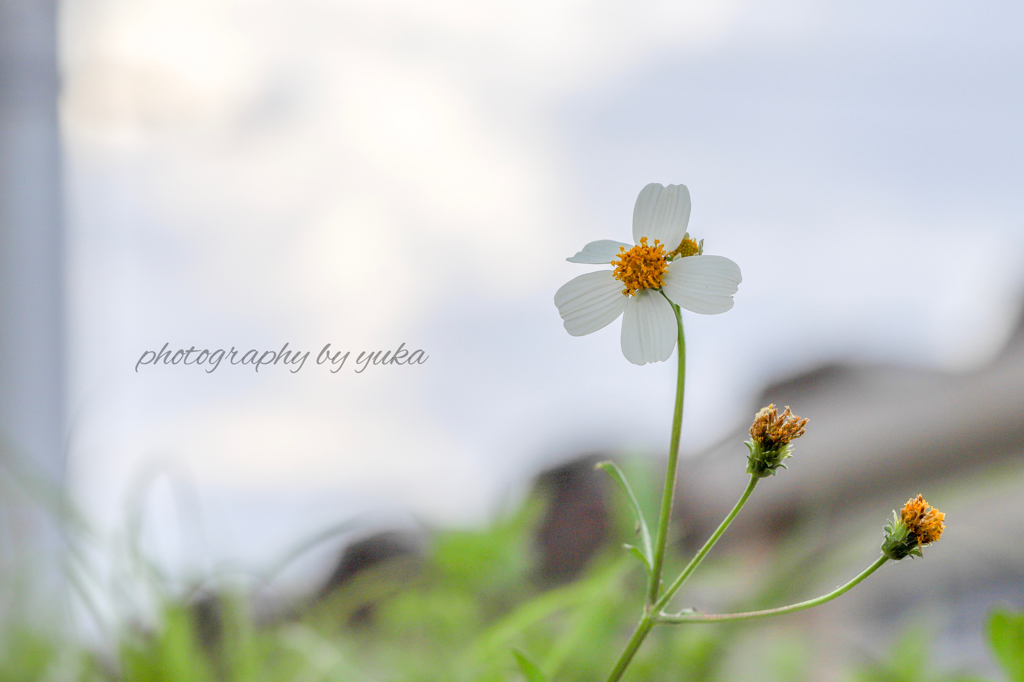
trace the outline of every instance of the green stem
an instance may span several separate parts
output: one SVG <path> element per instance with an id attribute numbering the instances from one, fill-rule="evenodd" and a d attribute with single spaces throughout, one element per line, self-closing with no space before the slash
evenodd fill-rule
<path id="1" fill-rule="evenodd" d="M 608 682 L 617 682 L 625 671 L 642 642 L 656 622 L 646 611 L 645 615 L 638 625 L 634 633 L 610 674 L 608 678 Z"/>
<path id="2" fill-rule="evenodd" d="M 649 606 L 657 603 L 659 595 L 667 541 L 668 529 L 674 498 L 679 445 L 682 422 L 684 389 L 685 383 L 685 339 L 680 308 L 672 303 L 677 322 L 678 336 L 678 367 L 676 396 L 668 462 L 659 519 L 655 549 L 648 588 L 647 602 Z"/>
<path id="3" fill-rule="evenodd" d="M 840 596 L 851 589 L 865 579 L 884 564 L 889 558 L 883 555 L 870 566 L 849 582 L 833 591 L 818 598 L 779 608 L 750 612 L 727 614 L 684 614 L 672 615 L 662 614 L 657 617 L 660 622 L 677 624 L 686 623 L 709 623 L 752 619 L 786 614 L 811 608 L 827 602 Z"/>
<path id="4" fill-rule="evenodd" d="M 672 597 L 699 565 L 727 529 L 749 498 L 760 478 L 752 475 L 749 483 L 744 492 L 732 510 L 702 547 L 667 590 L 654 607 L 654 613 L 661 613 Z"/>

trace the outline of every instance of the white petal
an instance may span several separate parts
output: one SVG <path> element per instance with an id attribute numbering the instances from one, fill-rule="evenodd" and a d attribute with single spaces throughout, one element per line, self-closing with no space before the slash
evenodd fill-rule
<path id="1" fill-rule="evenodd" d="M 614 321 L 623 311 L 626 306 L 627 298 L 623 293 L 623 284 L 612 276 L 612 271 L 598 271 L 576 277 L 561 287 L 556 293 L 554 299 L 565 328 L 573 336 L 582 336 L 597 331 Z"/>
<path id="2" fill-rule="evenodd" d="M 599 240 L 587 244 L 582 250 L 572 257 L 565 260 L 575 263 L 592 264 L 607 264 L 616 259 L 620 253 L 620 248 L 625 248 L 628 252 L 633 246 L 633 245 L 611 240 Z"/>
<path id="3" fill-rule="evenodd" d="M 629 300 L 624 313 L 621 334 L 621 345 L 624 356 L 632 363 L 638 365 L 667 360 L 671 355 L 677 339 L 677 325 L 674 312 L 668 300 L 659 293 L 648 290 L 641 290 Z"/>
<path id="4" fill-rule="evenodd" d="M 717 314 L 727 311 L 733 307 L 733 296 L 737 291 L 738 285 L 742 280 L 741 272 L 737 264 L 725 257 L 710 255 L 702 255 L 681 258 L 671 262 L 664 277 L 664 293 L 673 303 L 693 312 L 704 314 Z"/>
<path id="5" fill-rule="evenodd" d="M 686 232 L 691 210 L 691 204 L 688 188 L 684 185 L 670 185 L 666 187 L 652 182 L 641 191 L 635 204 L 633 216 L 633 235 L 635 243 L 639 244 L 642 237 L 647 237 L 649 245 L 653 245 L 655 239 L 660 240 L 666 251 L 673 251 L 679 246 Z"/>

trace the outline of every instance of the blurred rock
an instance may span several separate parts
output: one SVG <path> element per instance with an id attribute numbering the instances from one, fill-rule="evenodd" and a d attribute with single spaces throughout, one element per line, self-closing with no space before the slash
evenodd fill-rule
<path id="1" fill-rule="evenodd" d="M 609 517 L 605 499 L 604 474 L 593 467 L 601 459 L 592 455 L 566 463 L 542 473 L 537 479 L 537 487 L 550 495 L 550 503 L 537 531 L 537 544 L 541 552 L 537 570 L 541 584 L 555 584 L 569 581 L 579 575 L 595 552 L 603 546 L 608 537 Z"/>
<path id="2" fill-rule="evenodd" d="M 750 531 L 749 524 L 776 524 L 781 533 L 802 508 L 827 517 L 846 514 L 851 505 L 868 504 L 892 507 L 944 481 L 1016 461 L 1024 454 L 1024 319 L 1001 355 L 987 367 L 969 373 L 950 373 L 895 366 L 829 364 L 766 387 L 757 403 L 750 406 L 750 416 L 767 403 L 792 406 L 795 413 L 810 418 L 806 436 L 795 442 L 794 457 L 786 462 L 789 469 L 762 483 L 730 534 L 735 537 Z M 681 512 L 704 531 L 715 526 L 746 485 L 744 440 L 748 438 L 745 426 L 688 465 L 679 481 Z"/>
<path id="3" fill-rule="evenodd" d="M 407 532 L 386 531 L 353 542 L 345 548 L 337 565 L 319 592 L 317 599 L 322 600 L 341 588 L 352 586 L 360 576 L 369 575 L 368 571 L 381 571 L 387 568 L 397 568 L 397 574 L 410 578 L 416 573 L 423 551 L 423 543 L 420 537 Z M 348 624 L 353 625 L 366 625 L 372 620 L 375 599 L 380 596 L 373 590 L 350 590 L 364 593 L 355 595 L 357 603 L 346 609 Z"/>

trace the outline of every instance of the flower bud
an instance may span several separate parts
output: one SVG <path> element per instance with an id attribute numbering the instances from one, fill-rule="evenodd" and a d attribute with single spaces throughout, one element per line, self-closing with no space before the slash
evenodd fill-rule
<path id="1" fill-rule="evenodd" d="M 944 513 L 930 506 L 920 494 L 915 498 L 911 498 L 903 507 L 900 513 L 893 512 L 893 520 L 885 526 L 886 537 L 881 547 L 882 554 L 894 560 L 899 560 L 909 556 L 922 557 L 921 548 L 939 540 L 944 529 Z"/>
<path id="2" fill-rule="evenodd" d="M 747 473 L 762 478 L 775 474 L 778 467 L 786 468 L 782 461 L 791 456 L 792 446 L 790 442 L 803 435 L 808 419 L 793 415 L 788 405 L 780 416 L 773 403 L 758 412 L 750 429 L 751 440 L 745 442 L 749 450 Z"/>

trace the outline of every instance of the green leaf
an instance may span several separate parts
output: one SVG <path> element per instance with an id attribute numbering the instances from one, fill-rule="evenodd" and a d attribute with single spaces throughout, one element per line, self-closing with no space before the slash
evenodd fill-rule
<path id="1" fill-rule="evenodd" d="M 626 544 L 622 546 L 639 559 L 645 566 L 649 573 L 652 569 L 650 561 L 641 549 L 632 545 Z"/>
<path id="2" fill-rule="evenodd" d="M 1016 613 L 1001 610 L 997 610 L 990 615 L 987 625 L 987 633 L 990 646 L 1011 682 L 1024 682 L 1024 612 Z"/>
<path id="3" fill-rule="evenodd" d="M 605 461 L 597 464 L 595 468 L 605 471 L 620 487 L 626 493 L 636 519 L 636 530 L 640 535 L 642 544 L 640 548 L 628 546 L 631 552 L 635 553 L 643 562 L 649 573 L 653 562 L 653 553 L 650 533 L 638 501 L 622 471 L 614 462 Z"/>
<path id="4" fill-rule="evenodd" d="M 547 682 L 547 679 L 536 664 L 523 653 L 513 648 L 512 653 L 516 659 L 519 666 L 526 678 L 527 682 Z"/>

